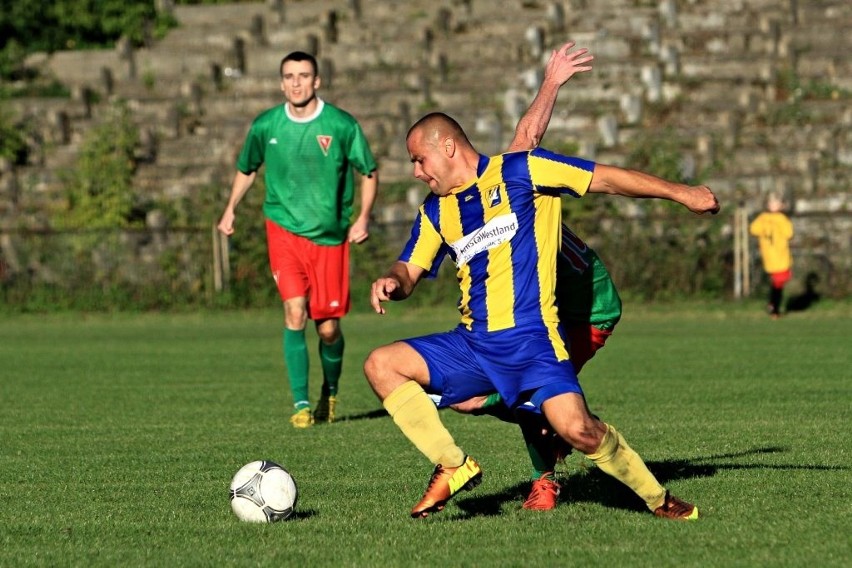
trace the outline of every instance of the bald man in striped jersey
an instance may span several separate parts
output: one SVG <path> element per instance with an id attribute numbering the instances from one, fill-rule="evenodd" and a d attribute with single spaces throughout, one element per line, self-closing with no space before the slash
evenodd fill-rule
<path id="1" fill-rule="evenodd" d="M 399 341 L 373 350 L 364 365 L 370 385 L 407 438 L 436 465 L 426 492 L 410 513 L 417 518 L 441 510 L 452 495 L 479 482 L 482 474 L 479 465 L 459 448 L 442 423 L 423 386 L 443 393 L 442 405 L 448 406 L 496 390 L 509 407 L 542 413 L 561 438 L 636 492 L 657 516 L 682 520 L 698 518 L 697 508 L 671 495 L 662 487 L 617 430 L 590 414 L 567 351 L 554 300 L 556 259 L 560 241 L 561 193 L 580 197 L 588 192 L 673 199 L 697 213 L 718 211 L 718 202 L 709 188 L 675 184 L 649 175 L 537 149 L 488 157 L 477 153 L 458 123 L 443 113 L 432 113 L 419 120 L 410 130 L 406 141 L 416 177 L 428 185 L 432 192 L 420 207 L 411 236 L 396 264 L 372 285 L 371 302 L 377 313 L 384 313 L 383 301 L 407 299 L 423 276 L 434 274 L 444 256 L 450 256 L 456 265 L 461 290 L 460 325 L 450 332 Z"/>

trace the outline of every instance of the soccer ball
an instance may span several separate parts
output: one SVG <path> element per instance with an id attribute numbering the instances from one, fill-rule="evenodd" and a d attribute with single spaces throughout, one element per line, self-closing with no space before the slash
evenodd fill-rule
<path id="1" fill-rule="evenodd" d="M 288 471 L 278 464 L 271 461 L 254 461 L 243 466 L 234 476 L 230 485 L 230 500 L 232 509 L 238 518 L 247 522 L 274 522 L 287 519 L 294 514 L 298 493 L 295 481 Z"/>

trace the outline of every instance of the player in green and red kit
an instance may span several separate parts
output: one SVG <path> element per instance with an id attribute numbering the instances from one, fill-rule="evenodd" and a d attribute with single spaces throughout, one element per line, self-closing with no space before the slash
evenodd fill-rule
<path id="1" fill-rule="evenodd" d="M 622 314 L 622 302 L 609 273 L 597 253 L 562 223 L 562 245 L 557 260 L 556 295 L 559 319 L 566 337 L 566 342 L 575 371 L 578 375 L 583 367 L 607 341 Z M 453 405 L 454 409 L 475 414 L 490 414 L 506 421 L 519 424 L 532 462 L 532 489 L 522 507 L 535 510 L 549 510 L 554 508 L 561 488 L 554 478 L 555 465 L 570 452 L 571 448 L 558 437 L 540 415 L 529 412 L 513 413 L 503 403 L 499 394 L 495 393 L 486 397 L 477 397 L 459 405 Z M 432 399 L 439 403 L 440 395 L 433 395 Z"/>
<path id="2" fill-rule="evenodd" d="M 316 420 L 334 422 L 344 345 L 339 319 L 349 311 L 349 243 L 363 243 L 369 237 L 369 219 L 378 189 L 377 165 L 360 126 L 351 115 L 319 98 L 316 93 L 320 83 L 316 59 L 305 52 L 292 52 L 280 64 L 281 86 L 286 102 L 264 111 L 253 121 L 240 154 L 229 200 L 218 226 L 223 235 L 232 235 L 236 207 L 253 183 L 260 167 L 265 164 L 265 200 L 263 205 L 271 270 L 284 305 L 285 321 L 283 349 L 295 410 L 290 422 L 297 428 L 309 428 Z M 309 355 L 306 345 L 305 330 L 308 318 L 314 320 L 319 338 L 319 352 L 324 378 L 320 400 L 315 412 L 311 414 L 308 390 Z M 362 173 L 360 210 L 352 221 L 355 186 L 353 168 Z"/>
<path id="3" fill-rule="evenodd" d="M 622 303 L 610 274 L 596 252 L 585 243 L 563 224 L 563 240 L 557 264 L 556 292 L 559 318 L 566 337 L 566 342 L 575 371 L 578 375 L 583 367 L 605 343 L 612 333 L 622 314 Z M 554 508 L 561 488 L 554 477 L 556 463 L 568 455 L 572 448 L 556 435 L 540 415 L 532 413 L 519 414 L 519 422 L 532 464 L 532 486 L 530 494 L 522 506 L 527 509 L 546 510 Z M 500 402 L 492 396 L 491 403 Z"/>

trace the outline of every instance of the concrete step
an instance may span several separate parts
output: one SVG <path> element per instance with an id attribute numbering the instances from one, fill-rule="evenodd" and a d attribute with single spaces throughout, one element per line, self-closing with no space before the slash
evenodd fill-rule
<path id="1" fill-rule="evenodd" d="M 201 191 L 221 189 L 227 187 L 229 182 L 225 176 L 224 168 L 207 165 L 157 165 L 140 166 L 134 179 L 134 189 L 140 195 L 159 200 L 172 201 L 194 197 Z"/>

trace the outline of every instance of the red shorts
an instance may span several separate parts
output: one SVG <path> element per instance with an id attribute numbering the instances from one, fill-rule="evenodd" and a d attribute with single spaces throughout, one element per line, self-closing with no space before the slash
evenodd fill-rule
<path id="1" fill-rule="evenodd" d="M 787 269 L 789 270 L 769 274 L 771 280 L 771 284 L 773 288 L 783 288 L 786 283 L 790 281 L 792 275 L 791 270 Z"/>
<path id="2" fill-rule="evenodd" d="M 603 330 L 587 324 L 588 325 L 570 325 L 565 327 L 565 332 L 567 340 L 570 359 L 574 365 L 575 373 L 579 374 L 585 363 L 593 357 L 597 350 L 603 347 L 608 337 L 612 334 L 612 330 Z"/>
<path id="3" fill-rule="evenodd" d="M 291 233 L 270 220 L 266 220 L 267 240 L 271 271 L 283 301 L 299 297 L 307 298 L 308 317 L 313 320 L 340 318 L 350 310 L 349 269 L 349 243 L 345 242 L 339 245 L 318 245 L 306 238 Z"/>

